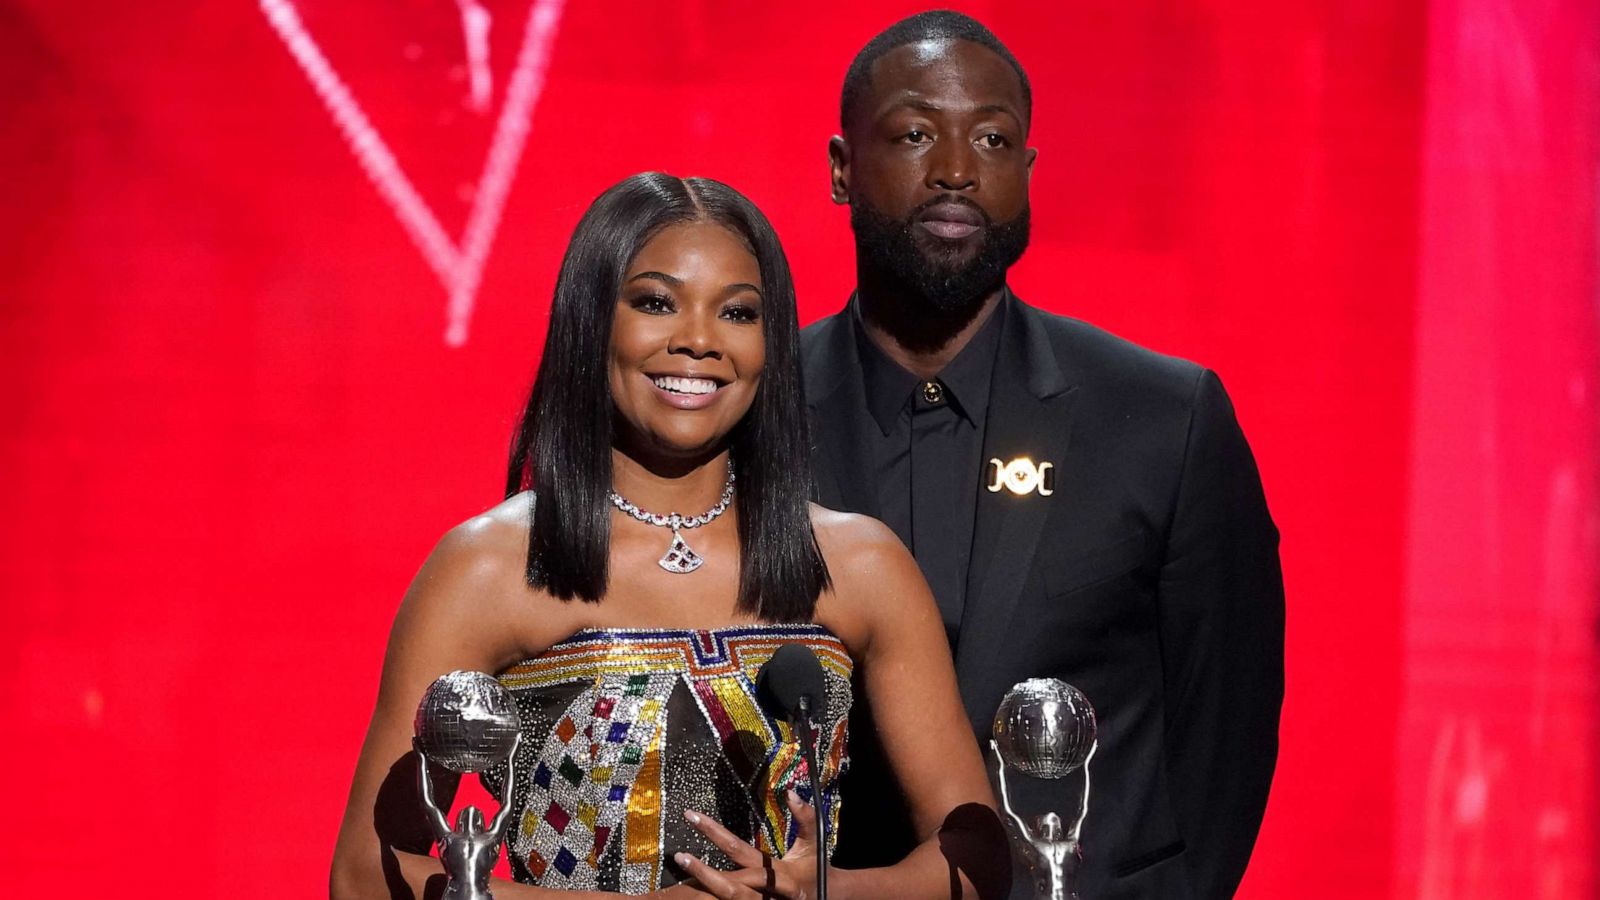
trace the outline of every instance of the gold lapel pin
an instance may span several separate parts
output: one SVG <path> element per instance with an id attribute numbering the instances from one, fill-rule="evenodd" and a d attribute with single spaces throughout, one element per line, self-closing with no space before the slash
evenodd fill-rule
<path id="1" fill-rule="evenodd" d="M 991 492 L 998 492 L 1004 488 L 1019 496 L 1036 492 L 1041 496 L 1049 496 L 1054 493 L 1053 463 L 1047 461 L 1036 464 L 1028 457 L 1017 457 L 1006 463 L 996 457 L 989 461 L 990 479 L 986 489 Z"/>

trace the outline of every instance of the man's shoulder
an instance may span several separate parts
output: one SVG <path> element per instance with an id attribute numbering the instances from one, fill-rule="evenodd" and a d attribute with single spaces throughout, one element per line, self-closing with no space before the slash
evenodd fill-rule
<path id="1" fill-rule="evenodd" d="M 841 343 L 849 338 L 847 317 L 850 311 L 848 307 L 841 311 L 814 321 L 801 330 L 801 364 L 807 390 L 811 392 L 826 392 L 845 369 L 846 344 Z"/>
<path id="2" fill-rule="evenodd" d="M 803 327 L 800 332 L 802 352 L 808 356 L 818 348 L 827 344 L 845 324 L 844 320 L 848 311 L 848 307 L 840 311 L 823 317 Z"/>
<path id="3" fill-rule="evenodd" d="M 1094 324 L 1039 308 L 1018 297 L 1014 308 L 1046 341 L 1053 357 L 1075 385 L 1113 392 L 1121 401 L 1158 400 L 1188 405 L 1205 370 L 1200 364 L 1142 346 Z M 849 307 L 814 321 L 801 330 L 801 357 L 810 390 L 821 386 L 821 379 L 841 364 L 848 345 L 843 343 L 850 336 Z"/>
<path id="4" fill-rule="evenodd" d="M 1169 398 L 1183 402 L 1190 400 L 1205 369 L 1200 364 L 1148 348 L 1086 321 L 1050 312 L 1024 302 L 1019 300 L 1021 310 L 1045 335 L 1058 363 L 1069 372 L 1072 381 L 1082 386 L 1115 391 L 1126 399 L 1142 396 Z"/>

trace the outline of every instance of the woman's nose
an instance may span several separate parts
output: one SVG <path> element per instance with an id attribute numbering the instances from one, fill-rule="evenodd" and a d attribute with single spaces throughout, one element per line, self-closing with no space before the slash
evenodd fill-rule
<path id="1" fill-rule="evenodd" d="M 708 358 L 721 359 L 721 350 L 717 343 L 714 321 L 700 315 L 681 315 L 677 317 L 676 327 L 669 341 L 668 349 L 670 353 L 681 353 L 696 359 Z"/>

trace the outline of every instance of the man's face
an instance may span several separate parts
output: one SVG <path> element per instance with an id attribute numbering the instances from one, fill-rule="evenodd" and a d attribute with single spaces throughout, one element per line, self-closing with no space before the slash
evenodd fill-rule
<path id="1" fill-rule="evenodd" d="M 875 63 L 870 84 L 847 126 L 847 134 L 830 144 L 834 200 L 851 205 L 859 252 L 864 262 L 919 290 L 936 308 L 963 309 L 1003 282 L 1005 270 L 1021 256 L 1028 237 L 1028 184 L 1035 152 L 1025 146 L 1027 111 L 1018 74 L 999 56 L 981 45 L 963 41 L 933 41 L 896 47 Z"/>

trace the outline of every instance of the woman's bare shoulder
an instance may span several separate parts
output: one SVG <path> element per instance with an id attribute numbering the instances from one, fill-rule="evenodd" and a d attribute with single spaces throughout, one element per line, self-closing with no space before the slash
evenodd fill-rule
<path id="1" fill-rule="evenodd" d="M 811 508 L 813 529 L 831 577 L 833 589 L 819 600 L 818 615 L 827 618 L 844 640 L 859 663 L 876 654 L 877 637 L 886 630 L 901 629 L 907 621 L 936 620 L 938 615 L 922 574 L 911 554 L 892 530 L 875 518 L 831 510 L 813 504 Z"/>
<path id="2" fill-rule="evenodd" d="M 548 608 L 543 593 L 529 586 L 526 579 L 528 496 L 519 494 L 447 530 L 420 569 L 404 601 L 396 623 L 487 636 L 504 635 L 506 622 L 528 621 L 527 611 Z"/>
<path id="3" fill-rule="evenodd" d="M 844 553 L 861 553 L 890 552 L 904 547 L 889 528 L 877 519 L 864 515 L 834 510 L 811 502 L 809 506 L 812 528 L 825 554 L 831 549 Z"/>
<path id="4" fill-rule="evenodd" d="M 512 575 L 519 577 L 526 564 L 530 494 L 526 492 L 514 496 L 479 514 L 464 521 L 445 532 L 434 549 L 425 567 L 436 569 L 440 577 L 471 582 L 483 587 Z"/>
<path id="5" fill-rule="evenodd" d="M 875 585 L 880 589 L 905 580 L 909 577 L 920 578 L 915 562 L 898 537 L 883 522 L 868 516 L 838 511 L 811 504 L 811 517 L 814 534 L 838 591 L 859 584 Z M 887 578 L 892 584 L 880 583 Z"/>

